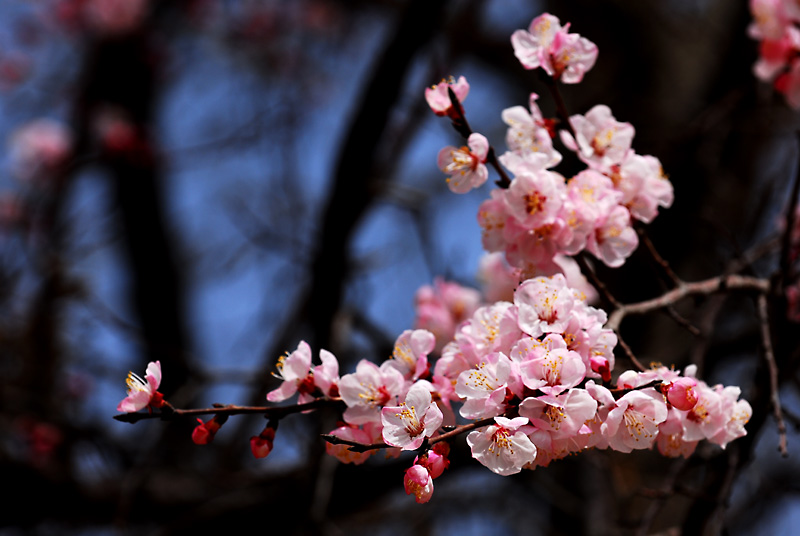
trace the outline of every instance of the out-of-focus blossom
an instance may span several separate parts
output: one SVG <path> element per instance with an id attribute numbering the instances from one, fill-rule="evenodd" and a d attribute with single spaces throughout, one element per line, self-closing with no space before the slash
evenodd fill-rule
<path id="1" fill-rule="evenodd" d="M 467 140 L 468 146 L 457 148 L 453 146 L 446 146 L 439 152 L 437 162 L 441 171 L 449 176 L 447 182 L 449 189 L 455 193 L 465 193 L 484 184 L 488 178 L 488 170 L 485 164 L 489 148 L 488 140 L 482 135 L 478 133 L 472 133 Z"/>
<path id="2" fill-rule="evenodd" d="M 24 181 L 38 181 L 43 182 L 51 179 L 67 161 L 71 154 L 73 142 L 73 137 L 69 129 L 63 124 L 50 119 L 37 119 L 19 128 L 12 134 L 9 146 L 12 170 L 16 177 Z"/>
<path id="3" fill-rule="evenodd" d="M 448 80 L 443 80 L 439 83 L 425 90 L 425 97 L 427 102 L 434 113 L 439 116 L 449 116 L 454 119 L 458 116 L 457 112 L 453 109 L 450 97 L 449 98 L 448 88 L 452 89 L 458 101 L 459 107 L 468 95 L 470 86 L 464 76 L 460 76 L 457 81 L 452 77 Z"/>

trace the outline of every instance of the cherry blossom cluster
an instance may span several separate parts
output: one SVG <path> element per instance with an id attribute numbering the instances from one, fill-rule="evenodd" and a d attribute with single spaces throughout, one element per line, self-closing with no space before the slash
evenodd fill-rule
<path id="1" fill-rule="evenodd" d="M 504 252 L 509 263 L 528 277 L 564 272 L 555 260 L 561 255 L 575 255 L 586 250 L 610 267 L 620 267 L 638 245 L 638 237 L 632 226 L 633 219 L 648 223 L 656 217 L 659 207 L 670 207 L 673 201 L 673 189 L 656 157 L 637 154 L 631 147 L 635 128 L 629 123 L 617 121 L 607 106 L 598 104 L 584 115 L 571 115 L 566 129 L 560 131 L 560 141 L 588 167 L 569 180 L 552 169 L 562 161 L 562 154 L 554 148 L 555 121 L 544 117 L 537 103 L 539 95 L 531 93 L 528 108 L 515 106 L 502 111 L 502 119 L 508 126 L 506 137 L 508 150 L 497 159 L 513 176 L 507 188 L 492 190 L 490 198 L 481 205 L 478 216 L 484 248 L 491 252 Z M 593 64 L 597 48 L 585 38 L 567 32 L 568 25 L 562 28 L 555 17 L 545 14 L 533 20 L 529 31 L 519 30 L 512 38 L 516 55 L 526 68 L 540 67 L 557 81 L 577 83 Z M 488 177 L 487 161 L 490 148 L 487 138 L 479 133 L 470 133 L 465 147 L 445 146 L 438 154 L 438 166 L 448 176 L 448 185 L 455 193 L 464 193 L 485 183 Z M 430 105 L 437 115 L 457 116 L 463 110 L 460 100 L 445 108 L 444 96 L 449 86 L 457 99 L 469 86 L 462 76 L 457 83 L 445 81 L 428 90 L 428 95 L 438 95 L 441 101 Z"/>
<path id="2" fill-rule="evenodd" d="M 750 9 L 754 19 L 748 29 L 749 36 L 759 41 L 759 57 L 753 67 L 753 72 L 758 79 L 772 84 L 777 91 L 784 95 L 788 104 L 795 109 L 800 109 L 800 27 L 800 4 L 793 0 L 750 0 Z"/>
<path id="3" fill-rule="evenodd" d="M 590 448 L 627 452 L 656 447 L 666 457 L 690 456 L 702 438 L 722 447 L 742 435 L 753 410 L 736 387 L 710 386 L 695 377 L 695 366 L 681 373 L 665 366 L 613 375 L 618 337 L 607 325 L 607 313 L 591 304 L 597 295 L 571 256 L 587 250 L 611 267 L 621 266 L 639 243 L 630 221 L 649 222 L 674 199 L 657 157 L 637 155 L 631 147 L 634 127 L 616 120 L 607 106 L 597 105 L 584 115 L 561 114 L 568 122 L 559 139 L 588 167 L 568 180 L 553 170 L 563 158 L 554 146 L 556 121 L 544 118 L 532 93 L 528 108 L 518 106 L 503 110 L 508 151 L 496 159 L 487 139 L 469 128 L 462 104 L 470 89 L 464 78 L 446 80 L 426 90 L 426 100 L 437 115 L 449 118 L 467 141 L 467 146 L 442 148 L 437 159 L 452 191 L 462 194 L 487 182 L 489 164 L 496 167 L 502 178 L 478 212 L 485 247 L 490 253 L 481 264 L 482 292 L 440 279 L 416 292 L 416 326 L 397 337 L 391 356 L 380 364 L 362 359 L 351 373 L 341 375 L 338 359 L 328 350 L 319 350 L 319 364 L 314 365 L 312 348 L 304 341 L 278 360 L 275 376 L 281 383 L 266 395 L 268 402 L 279 403 L 298 397 L 293 412 L 307 412 L 323 405 L 341 408 L 341 424 L 325 436 L 327 452 L 345 463 L 361 464 L 381 449 L 392 457 L 411 450 L 417 455 L 404 476 L 405 491 L 421 504 L 431 499 L 434 483 L 449 465 L 450 444 L 463 434 L 474 459 L 498 475 L 512 475 Z M 512 36 L 515 53 L 525 68 L 540 68 L 555 82 L 578 83 L 595 62 L 598 47 L 546 13 Z M 281 408 L 219 408 L 208 421 L 200 420 L 191 437 L 196 444 L 209 444 L 234 411 L 263 410 L 269 421 L 263 431 L 249 440 L 254 457 L 265 457 L 273 449 Z M 116 409 L 129 413 L 155 409 L 178 413 L 159 394 L 160 363 L 150 363 L 144 380 L 130 373 L 128 396 Z M 500 164 L 514 176 L 508 179 Z"/>

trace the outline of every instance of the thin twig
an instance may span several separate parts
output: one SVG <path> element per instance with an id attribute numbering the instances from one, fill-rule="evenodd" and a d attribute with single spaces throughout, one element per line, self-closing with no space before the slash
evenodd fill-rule
<path id="1" fill-rule="evenodd" d="M 628 315 L 637 314 L 643 314 L 673 305 L 687 296 L 700 295 L 710 295 L 726 289 L 736 290 L 755 291 L 765 293 L 769 291 L 770 283 L 767 279 L 733 274 L 729 275 L 723 275 L 696 282 L 683 283 L 678 287 L 656 298 L 632 304 L 621 305 L 611 314 L 606 327 L 618 332 L 622 319 Z"/>
<path id="2" fill-rule="evenodd" d="M 646 231 L 646 230 L 641 224 L 635 225 L 635 229 L 640 239 L 640 242 L 643 243 L 646 249 L 649 253 L 654 262 L 660 266 L 664 273 L 671 281 L 676 288 L 681 285 L 682 281 L 672 269 L 669 263 L 659 254 Z"/>
<path id="3" fill-rule="evenodd" d="M 788 457 L 786 425 L 784 421 L 779 394 L 778 369 L 775 359 L 771 338 L 771 334 L 769 324 L 767 299 L 766 294 L 760 293 L 757 299 L 757 309 L 760 326 L 764 357 L 768 367 L 770 387 L 770 393 L 773 411 L 779 435 L 779 442 L 778 449 L 783 457 Z"/>
<path id="4" fill-rule="evenodd" d="M 182 409 L 175 409 L 167 404 L 166 409 L 160 412 L 148 413 L 126 413 L 114 416 L 115 420 L 132 424 L 144 420 L 154 419 L 171 420 L 175 418 L 190 417 L 205 415 L 226 415 L 261 414 L 270 419 L 279 419 L 291 414 L 327 407 L 341 406 L 344 402 L 339 398 L 319 398 L 311 402 L 286 406 L 272 407 L 254 406 L 221 405 L 210 408 Z"/>
<path id="5" fill-rule="evenodd" d="M 453 112 L 456 117 L 451 116 L 453 126 L 466 140 L 473 132 L 466 118 L 463 107 L 454 92 L 452 88 L 448 85 L 448 94 Z M 493 146 L 489 145 L 487 156 L 487 162 L 493 167 L 500 177 L 496 182 L 497 186 L 503 188 L 507 188 L 511 185 L 511 180 L 500 164 L 497 158 Z"/>
<path id="6" fill-rule="evenodd" d="M 574 257 L 580 268 L 582 273 L 586 276 L 599 292 L 609 305 L 616 309 L 622 308 L 622 304 L 613 296 L 608 288 L 598 277 L 582 253 Z"/>

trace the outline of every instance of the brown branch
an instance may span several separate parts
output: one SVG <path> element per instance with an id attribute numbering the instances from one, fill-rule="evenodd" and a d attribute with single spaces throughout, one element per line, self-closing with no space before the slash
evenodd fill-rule
<path id="1" fill-rule="evenodd" d="M 594 271 L 588 263 L 583 253 L 574 257 L 580 268 L 582 273 L 589 279 L 591 283 L 599 292 L 609 305 L 616 309 L 622 308 L 622 304 L 613 296 L 607 286 L 599 279 Z"/>
<path id="2" fill-rule="evenodd" d="M 446 432 L 435 437 L 430 438 L 423 444 L 423 448 L 452 438 L 464 433 L 493 424 L 495 422 L 493 416 L 467 424 L 458 426 L 453 429 Z M 321 438 L 333 445 L 347 445 L 348 449 L 354 452 L 365 452 L 370 450 L 374 450 L 388 448 L 396 448 L 384 443 L 365 444 L 348 440 L 329 434 L 323 434 Z"/>
<path id="3" fill-rule="evenodd" d="M 660 266 L 664 273 L 672 282 L 675 287 L 681 286 L 682 281 L 672 269 L 669 263 L 659 254 L 645 229 L 641 224 L 635 225 L 635 229 L 641 241 L 655 263 Z"/>
<path id="4" fill-rule="evenodd" d="M 676 288 L 656 298 L 636 303 L 621 306 L 610 315 L 607 327 L 617 332 L 624 317 L 634 314 L 643 314 L 673 305 L 687 296 L 702 295 L 710 295 L 728 289 L 750 291 L 757 291 L 761 293 L 769 292 L 770 282 L 766 279 L 732 274 L 712 278 L 697 282 L 683 283 Z"/>
<path id="5" fill-rule="evenodd" d="M 768 311 L 768 307 L 766 295 L 762 293 L 757 297 L 757 310 L 759 319 L 764 358 L 767 364 L 769 373 L 770 393 L 773 411 L 777 426 L 779 435 L 779 444 L 778 449 L 783 457 L 788 457 L 786 425 L 784 421 L 779 394 L 778 368 L 775 359 L 771 338 L 771 333 L 769 325 Z"/>
<path id="6" fill-rule="evenodd" d="M 157 419 L 168 420 L 185 417 L 195 417 L 203 415 L 228 415 L 261 414 L 270 419 L 280 419 L 291 414 L 327 407 L 333 407 L 342 404 L 342 400 L 338 398 L 319 398 L 311 402 L 286 406 L 275 407 L 255 406 L 222 405 L 210 408 L 180 409 L 175 409 L 167 403 L 165 411 L 150 413 L 126 413 L 113 416 L 115 420 L 133 424 L 143 420 Z"/>
<path id="7" fill-rule="evenodd" d="M 463 107 L 454 92 L 452 88 L 448 86 L 448 94 L 455 117 L 451 117 L 453 126 L 466 140 L 474 132 L 471 128 L 466 118 Z M 489 145 L 487 156 L 487 161 L 496 171 L 500 177 L 496 182 L 497 186 L 503 188 L 507 188 L 511 185 L 511 180 L 497 159 L 495 151 L 492 145 Z"/>

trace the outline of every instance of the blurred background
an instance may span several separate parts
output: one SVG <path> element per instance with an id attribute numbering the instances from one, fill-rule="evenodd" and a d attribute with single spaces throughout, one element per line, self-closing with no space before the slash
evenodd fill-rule
<path id="1" fill-rule="evenodd" d="M 529 92 L 538 92 L 545 116 L 555 116 L 554 105 L 536 72 L 525 71 L 513 55 L 509 36 L 546 10 L 600 47 L 598 62 L 580 84 L 561 88 L 571 114 L 602 103 L 636 128 L 635 151 L 659 157 L 675 188 L 675 203 L 648 227 L 653 243 L 683 279 L 696 280 L 717 275 L 755 246 L 764 254 L 744 272 L 766 277 L 777 268 L 775 241 L 798 162 L 798 114 L 751 74 L 759 46 L 745 34 L 751 17 L 745 0 L 461 0 L 1 0 L 0 5 L 0 285 L 0 472 L 10 493 L 0 509 L 0 535 L 245 533 L 338 534 L 792 534 L 800 518 L 798 436 L 790 425 L 789 458 L 780 458 L 752 300 L 738 294 L 680 303 L 679 311 L 704 333 L 696 337 L 661 313 L 625 321 L 621 331 L 642 361 L 683 367 L 696 362 L 705 381 L 739 385 L 755 410 L 746 437 L 722 449 L 703 444 L 690 460 L 668 460 L 655 453 L 589 452 L 511 477 L 497 477 L 471 459 L 462 440 L 428 505 L 418 505 L 402 491 L 403 473 L 413 460 L 376 457 L 356 468 L 326 456 L 319 435 L 335 428 L 339 415 L 327 411 L 283 419 L 270 457 L 254 460 L 247 440 L 265 426 L 261 418 L 232 417 L 211 445 L 197 447 L 189 438 L 196 423 L 147 421 L 133 426 L 112 420 L 129 369 L 142 375 L 149 361 L 161 360 L 164 378 L 161 390 L 176 407 L 265 403 L 278 357 L 304 339 L 337 355 L 344 375 L 362 358 L 379 362 L 389 356 L 395 337 L 414 324 L 414 292 L 438 275 L 474 287 L 481 248 L 476 212 L 497 178 L 467 195 L 452 195 L 435 163 L 440 147 L 464 144 L 446 120 L 434 116 L 424 100 L 423 89 L 449 75 L 466 76 L 472 86 L 465 104 L 467 120 L 501 152 L 505 149 L 502 109 L 527 104 Z M 626 303 L 655 296 L 662 288 L 648 256 L 639 251 L 619 270 L 597 267 L 602 279 Z M 791 426 L 798 411 L 797 331 L 779 312 L 774 319 L 782 399 Z M 582 166 L 567 154 L 557 170 L 569 178 Z M 618 353 L 618 371 L 631 365 Z"/>

